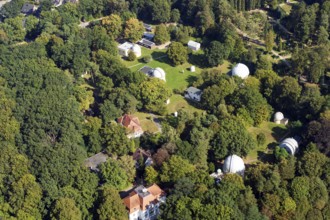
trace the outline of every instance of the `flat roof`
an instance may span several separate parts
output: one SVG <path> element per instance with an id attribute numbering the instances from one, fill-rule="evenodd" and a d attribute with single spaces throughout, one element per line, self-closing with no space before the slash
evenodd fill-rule
<path id="1" fill-rule="evenodd" d="M 188 43 L 189 46 L 198 47 L 200 46 L 200 43 L 190 40 Z"/>
<path id="2" fill-rule="evenodd" d="M 126 42 L 122 44 L 117 47 L 124 50 L 128 50 L 132 48 L 133 46 L 133 44 L 129 42 Z"/>
<path id="3" fill-rule="evenodd" d="M 155 43 L 151 41 L 144 38 L 139 41 L 139 42 L 144 45 L 151 46 L 155 46 Z"/>
<path id="4" fill-rule="evenodd" d="M 143 22 L 143 26 L 148 29 L 152 29 L 152 26 L 148 24 L 144 23 Z"/>
<path id="5" fill-rule="evenodd" d="M 148 66 L 144 66 L 140 69 L 139 70 L 139 71 L 148 75 L 150 74 L 150 72 L 154 69 Z"/>

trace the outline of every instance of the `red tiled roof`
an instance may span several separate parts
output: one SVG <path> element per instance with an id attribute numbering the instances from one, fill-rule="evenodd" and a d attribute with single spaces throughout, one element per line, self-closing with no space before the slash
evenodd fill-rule
<path id="1" fill-rule="evenodd" d="M 124 126 L 132 132 L 142 132 L 143 130 L 140 124 L 138 117 L 136 117 L 132 115 L 125 114 L 125 115 L 117 119 L 117 122 L 122 125 Z"/>

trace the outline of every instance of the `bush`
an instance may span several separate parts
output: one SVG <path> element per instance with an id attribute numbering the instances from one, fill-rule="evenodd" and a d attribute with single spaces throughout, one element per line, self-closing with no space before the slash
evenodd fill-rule
<path id="1" fill-rule="evenodd" d="M 257 136 L 257 142 L 259 146 L 264 145 L 266 142 L 266 137 L 264 133 L 259 133 Z"/>
<path id="2" fill-rule="evenodd" d="M 147 55 L 142 58 L 143 62 L 148 63 L 152 61 L 152 59 L 151 55 Z"/>
<path id="3" fill-rule="evenodd" d="M 134 52 L 132 51 L 131 50 L 128 54 L 127 60 L 128 59 L 130 61 L 134 61 L 136 58 L 136 56 Z"/>

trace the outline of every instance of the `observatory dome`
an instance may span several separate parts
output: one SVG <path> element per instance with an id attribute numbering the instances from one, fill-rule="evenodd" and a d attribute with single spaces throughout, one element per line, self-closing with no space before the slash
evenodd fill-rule
<path id="1" fill-rule="evenodd" d="M 243 175 L 245 170 L 245 166 L 243 161 L 242 158 L 236 155 L 231 155 L 227 157 L 224 162 L 223 169 L 224 173 L 236 173 L 242 175 Z"/>
<path id="2" fill-rule="evenodd" d="M 133 53 L 137 56 L 135 57 L 140 57 L 141 55 L 141 47 L 139 46 L 140 45 L 134 44 L 131 50 L 133 51 Z"/>
<path id="3" fill-rule="evenodd" d="M 232 76 L 237 76 L 243 79 L 246 79 L 249 75 L 250 74 L 249 69 L 245 64 L 239 63 L 237 65 L 236 64 L 232 70 Z"/>
<path id="4" fill-rule="evenodd" d="M 165 71 L 161 68 L 158 67 L 154 69 L 153 73 L 153 77 L 161 79 L 165 81 L 166 81 L 166 75 Z"/>
<path id="5" fill-rule="evenodd" d="M 285 148 L 288 152 L 289 154 L 294 155 L 298 149 L 299 146 L 297 141 L 293 138 L 288 138 L 284 139 L 280 145 L 281 148 Z"/>
<path id="6" fill-rule="evenodd" d="M 276 112 L 274 116 L 274 121 L 277 122 L 275 121 L 280 121 L 284 119 L 284 117 L 283 113 L 279 112 Z"/>

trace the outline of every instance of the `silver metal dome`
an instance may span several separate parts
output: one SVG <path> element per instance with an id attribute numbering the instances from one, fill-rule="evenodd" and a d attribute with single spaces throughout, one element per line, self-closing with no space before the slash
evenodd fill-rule
<path id="1" fill-rule="evenodd" d="M 248 67 L 245 64 L 239 63 L 237 65 L 236 64 L 232 70 L 232 76 L 237 76 L 243 79 L 245 79 L 249 76 L 250 72 Z"/>
<path id="2" fill-rule="evenodd" d="M 285 148 L 288 152 L 289 154 L 294 155 L 297 151 L 299 147 L 298 142 L 293 138 L 288 138 L 284 139 L 280 145 L 281 148 Z"/>
<path id="3" fill-rule="evenodd" d="M 244 175 L 245 167 L 244 162 L 242 158 L 236 155 L 230 155 L 225 159 L 223 167 L 223 172 L 226 173 L 236 173 L 242 175 Z"/>

